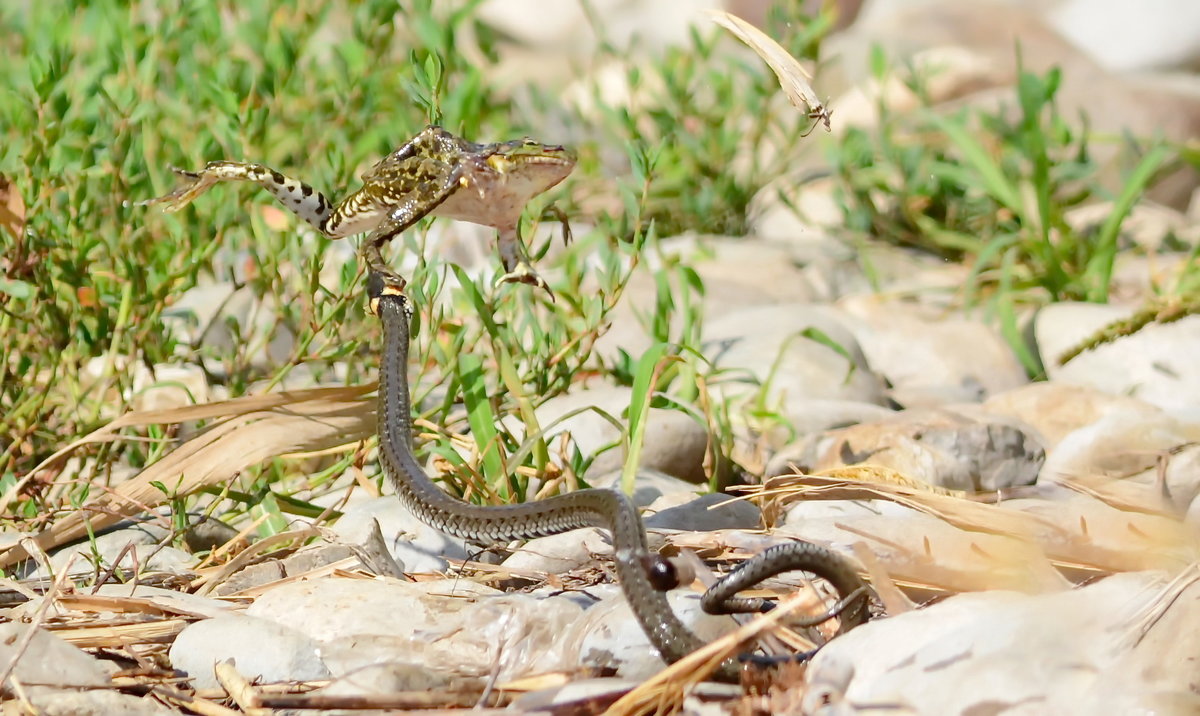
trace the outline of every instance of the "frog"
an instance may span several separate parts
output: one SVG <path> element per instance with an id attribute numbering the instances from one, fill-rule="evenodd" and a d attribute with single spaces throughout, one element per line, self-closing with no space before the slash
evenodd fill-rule
<path id="1" fill-rule="evenodd" d="M 546 282 L 532 268 L 519 235 L 519 221 L 528 201 L 561 183 L 576 165 L 576 154 L 563 146 L 544 144 L 528 138 L 481 145 L 464 139 L 436 125 L 431 124 L 361 175 L 362 186 L 336 204 L 310 185 L 263 164 L 228 160 L 210 161 L 201 171 L 172 170 L 186 181 L 168 194 L 139 203 L 143 205 L 162 204 L 166 211 L 178 211 L 219 181 L 252 181 L 271 193 L 284 207 L 331 240 L 367 232 L 358 254 L 368 268 L 395 285 L 404 285 L 404 279 L 390 269 L 382 255 L 382 246 L 426 216 L 444 217 L 492 227 L 497 231 L 497 246 L 505 273 L 498 280 L 535 285 L 554 297 Z M 564 221 L 564 237 L 570 235 Z"/>

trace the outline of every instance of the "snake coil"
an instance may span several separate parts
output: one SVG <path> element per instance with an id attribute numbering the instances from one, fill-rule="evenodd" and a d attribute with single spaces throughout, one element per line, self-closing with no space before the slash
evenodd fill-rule
<path id="1" fill-rule="evenodd" d="M 410 309 L 400 287 L 374 271 L 369 278 L 370 308 L 383 324 L 384 348 L 380 362 L 377 418 L 382 469 L 403 504 L 426 524 L 455 537 L 493 543 L 547 536 L 585 527 L 598 527 L 608 530 L 612 537 L 617 577 L 637 621 L 664 660 L 674 663 L 705 643 L 679 621 L 662 590 L 675 585 L 661 573 L 668 560 L 649 550 L 644 529 L 635 507 L 624 493 L 608 489 L 585 489 L 529 503 L 480 507 L 453 497 L 435 485 L 415 459 L 411 445 L 412 425 L 407 370 L 410 336 Z M 850 564 L 837 553 L 812 543 L 798 542 L 775 546 L 738 566 L 704 594 L 701 605 L 711 613 L 765 611 L 770 603 L 763 600 L 734 598 L 737 592 L 781 572 L 804 569 L 830 581 L 842 601 L 840 634 L 866 619 L 866 588 Z M 724 663 L 717 675 L 724 680 L 738 679 L 738 665 L 732 661 Z M 829 618 L 825 614 L 811 623 Z"/>

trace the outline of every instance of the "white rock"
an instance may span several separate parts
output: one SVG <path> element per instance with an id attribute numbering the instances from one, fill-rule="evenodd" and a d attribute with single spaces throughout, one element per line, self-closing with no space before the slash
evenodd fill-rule
<path id="1" fill-rule="evenodd" d="M 374 663 L 403 662 L 439 671 L 477 676 L 489 674 L 498 661 L 502 681 L 535 671 L 560 669 L 566 656 L 558 638 L 565 626 L 578 618 L 581 608 L 569 600 L 502 593 L 464 579 L 449 579 L 415 583 L 375 580 L 325 579 L 288 584 L 264 593 L 246 613 L 297 627 L 338 657 L 338 663 L 327 662 L 336 677 Z"/>
<path id="2" fill-rule="evenodd" d="M 796 463 L 808 473 L 858 464 L 879 465 L 940 487 L 971 491 L 985 491 L 1034 483 L 1045 458 L 1044 450 L 1035 437 L 1003 418 L 981 415 L 977 418 L 949 410 L 912 410 L 900 412 L 888 419 L 825 432 L 808 438 L 801 449 L 788 452 L 796 455 Z"/>
<path id="3" fill-rule="evenodd" d="M 620 677 L 630 679 L 645 679 L 661 670 L 664 663 L 634 618 L 627 600 L 617 585 L 605 585 L 588 588 L 588 593 L 601 597 L 601 601 L 587 610 L 585 614 L 560 635 L 568 652 L 577 655 L 580 666 L 601 667 L 617 667 Z M 737 626 L 730 617 L 708 615 L 700 607 L 698 594 L 674 590 L 667 595 L 672 609 L 682 622 L 706 641 L 714 639 Z"/>
<path id="4" fill-rule="evenodd" d="M 104 596 L 145 599 L 151 603 L 167 609 L 181 609 L 188 613 L 212 617 L 228 614 L 233 605 L 227 601 L 207 597 L 196 594 L 158 587 L 139 584 L 120 584 L 108 583 L 100 586 L 94 593 Z"/>
<path id="5" fill-rule="evenodd" d="M 623 422 L 633 394 L 627 387 L 599 387 L 557 396 L 537 407 L 538 420 L 550 439 L 565 431 L 569 432 L 584 456 L 593 454 L 619 440 L 619 430 L 596 410 Z M 704 463 L 709 441 L 708 430 L 694 418 L 680 411 L 651 408 L 647 418 L 644 442 L 639 467 L 664 473 L 695 484 L 707 481 Z M 626 458 L 625 451 L 618 446 L 599 453 L 589 469 L 589 475 L 599 476 L 622 468 Z M 565 419 L 565 415 L 580 409 L 586 410 Z"/>
<path id="6" fill-rule="evenodd" d="M 394 558 L 410 573 L 443 573 L 449 569 L 448 559 L 466 559 L 471 555 L 463 541 L 449 536 L 419 520 L 393 495 L 385 495 L 369 501 L 359 503 L 348 509 L 333 527 L 333 532 L 341 537 L 349 544 L 360 545 L 366 543 L 377 520 L 386 545 Z"/>
<path id="7" fill-rule="evenodd" d="M 731 380 L 712 386 L 723 397 L 754 395 L 765 387 L 769 406 L 785 407 L 790 400 L 825 399 L 850 400 L 882 404 L 884 399 L 881 381 L 871 370 L 867 360 L 839 312 L 831 308 L 806 304 L 780 304 L 739 310 L 705 324 L 704 331 L 704 351 L 716 366 L 729 372 Z M 805 336 L 804 331 L 815 330 L 837 344 L 845 354 Z M 747 375 L 750 380 L 733 381 L 733 376 Z"/>
<path id="8" fill-rule="evenodd" d="M 213 688 L 219 686 L 214 673 L 214 665 L 227 659 L 233 659 L 238 673 L 252 680 L 258 679 L 268 683 L 327 679 L 330 674 L 319 656 L 317 642 L 298 631 L 273 621 L 235 614 L 195 622 L 179 633 L 170 649 L 170 658 L 174 667 L 187 673 L 196 688 Z"/>
<path id="9" fill-rule="evenodd" d="M 565 685 L 525 693 L 514 700 L 510 707 L 522 713 L 536 712 L 551 706 L 579 701 L 586 703 L 601 703 L 614 700 L 619 696 L 637 686 L 639 682 L 629 679 L 607 678 L 576 679 Z"/>
<path id="10" fill-rule="evenodd" d="M 895 579 L 942 585 L 951 590 L 967 590 L 1008 588 L 1026 591 L 1043 591 L 1062 588 L 1066 581 L 1054 568 L 1038 545 L 994 534 L 961 530 L 942 520 L 906 507 L 879 501 L 871 504 L 872 511 L 855 509 L 844 515 L 832 514 L 808 516 L 805 507 L 772 532 L 773 539 L 789 537 L 843 549 L 858 543 L 866 547 Z"/>
<path id="11" fill-rule="evenodd" d="M 207 377 L 202 367 L 192 364 L 173 365 L 169 364 L 156 365 L 152 374 L 144 364 L 139 362 L 135 367 L 130 405 L 131 409 L 140 411 L 151 410 L 161 410 L 208 402 L 211 399 Z"/>
<path id="12" fill-rule="evenodd" d="M 598 555 L 612 555 L 612 548 L 606 531 L 595 528 L 585 528 L 531 540 L 524 544 L 502 563 L 504 567 L 515 570 L 527 570 L 552 574 L 558 574 L 575 569 L 589 563 Z"/>
<path id="13" fill-rule="evenodd" d="M 1155 606 L 1168 580 L 1159 573 L 1118 574 L 1087 587 L 1033 597 L 1005 591 L 954 596 L 927 608 L 871 622 L 832 642 L 815 657 L 808 675 L 812 682 L 850 671 L 854 672 L 843 696 L 853 704 L 886 703 L 914 709 L 919 713 L 966 713 L 999 707 L 1013 714 L 1085 714 L 1109 712 L 1104 703 L 1122 690 L 1135 702 L 1160 690 L 1187 692 L 1194 673 L 1187 666 L 1200 655 L 1196 639 L 1158 640 L 1151 649 L 1138 650 L 1144 629 L 1151 635 L 1180 634 L 1143 620 L 1144 611 Z M 1193 583 L 1185 601 L 1157 605 L 1176 612 L 1174 624 L 1185 624 L 1197 618 L 1198 590 Z M 1156 667 L 1168 664 L 1180 664 L 1167 670 Z M 1140 660 L 1146 668 L 1132 668 Z M 1119 683 L 1120 690 L 1105 687 Z"/>
<path id="14" fill-rule="evenodd" d="M 1160 408 L 1140 400 L 1110 393 L 1088 386 L 1052 381 L 1029 384 L 991 396 L 982 406 L 985 411 L 1014 418 L 1031 427 L 1038 438 L 1052 455 L 1055 446 L 1068 434 L 1114 414 L 1153 419 L 1162 412 Z"/>
<path id="15" fill-rule="evenodd" d="M 1200 439 L 1200 422 L 1178 420 L 1164 414 L 1146 416 L 1135 413 L 1116 412 L 1065 436 L 1043 466 L 1039 480 L 1053 482 L 1076 477 L 1088 478 L 1107 477 L 1157 485 L 1159 477 L 1157 467 L 1160 459 L 1166 459 L 1166 481 L 1162 484 L 1166 494 L 1181 511 L 1200 490 L 1200 477 L 1187 469 L 1196 459 L 1192 450 L 1185 450 Z"/>
<path id="16" fill-rule="evenodd" d="M 115 714 L 122 716 L 169 716 L 180 713 L 163 705 L 150 696 L 140 697 L 112 691 L 90 690 L 83 692 L 33 689 L 29 701 L 40 716 L 111 716 Z"/>
<path id="17" fill-rule="evenodd" d="M 1184 67 L 1200 60 L 1200 5 L 1190 0 L 1147 0 L 1134 4 L 1113 0 L 1065 0 L 1047 6 L 1048 18 L 1056 29 L 1100 64 L 1112 69 L 1123 71 Z"/>
<path id="18" fill-rule="evenodd" d="M 110 683 L 109 675 L 96 658 L 43 629 L 36 629 L 28 645 L 15 665 L 13 675 L 24 684 L 34 683 L 66 687 L 104 686 Z M 10 622 L 0 625 L 0 664 L 9 665 L 17 654 L 17 647 L 32 627 L 27 624 Z"/>
<path id="19" fill-rule="evenodd" d="M 276 367 L 290 356 L 296 337 L 294 332 L 278 319 L 280 312 L 272 297 L 256 297 L 249 287 L 236 288 L 227 282 L 198 286 L 185 292 L 163 315 L 163 321 L 182 344 L 193 344 L 199 342 L 221 351 L 230 350 L 239 345 L 262 346 L 261 350 L 255 351 L 251 357 L 251 365 L 263 369 Z M 220 363 L 214 363 L 209 368 L 219 376 L 223 369 Z"/>
<path id="20" fill-rule="evenodd" d="M 632 499 L 637 508 L 645 507 L 665 495 L 677 495 L 694 496 L 701 487 L 660 471 L 646 468 L 639 468 L 635 474 L 634 489 Z M 588 481 L 592 487 L 603 487 L 611 489 L 620 489 L 621 470 L 615 470 Z"/>
<path id="21" fill-rule="evenodd" d="M 397 693 L 445 688 L 450 680 L 449 675 L 419 664 L 392 661 L 397 650 L 393 639 L 381 638 L 382 644 L 376 644 L 368 637 L 350 637 L 324 645 L 321 650 L 326 662 L 339 675 L 327 686 L 320 690 L 321 694 L 348 696 L 353 695 L 393 695 Z M 377 662 L 368 662 L 371 657 L 377 658 Z M 352 669 L 348 664 L 357 664 Z"/>
<path id="22" fill-rule="evenodd" d="M 87 541 L 60 548 L 50 554 L 52 565 L 56 573 L 73 560 L 72 571 L 86 570 L 92 562 L 93 554 L 98 554 L 102 565 L 110 566 L 120 557 L 119 566 L 124 569 L 133 569 L 135 564 L 142 570 L 160 571 L 181 574 L 187 573 L 196 562 L 196 557 L 174 547 L 159 545 L 159 531 L 152 525 L 147 524 L 108 532 L 97 536 L 94 541 Z M 50 577 L 43 567 L 39 567 L 30 576 L 36 578 Z"/>
<path id="23" fill-rule="evenodd" d="M 1060 355 L 1107 325 L 1130 314 L 1130 310 L 1109 306 L 1075 303 L 1058 303 L 1043 308 L 1034 320 L 1038 348 L 1050 379 L 1090 386 L 1110 393 L 1135 397 L 1168 410 L 1187 410 L 1200 403 L 1200 372 L 1193 369 L 1192 357 L 1200 353 L 1200 316 L 1189 316 L 1173 323 L 1148 325 L 1137 333 L 1085 352 L 1060 367 L 1057 362 Z"/>
<path id="24" fill-rule="evenodd" d="M 480 19 L 524 44 L 574 52 L 586 56 L 591 54 L 595 45 L 595 33 L 582 6 L 571 4 L 547 4 L 526 0 L 489 0 L 481 5 L 478 11 Z M 685 43 L 690 27 L 701 18 L 703 9 L 720 5 L 714 0 L 692 0 L 660 6 L 627 0 L 600 0 L 589 6 L 596 17 L 604 20 L 604 38 L 618 47 L 660 47 Z"/>
<path id="25" fill-rule="evenodd" d="M 902 392 L 908 398 L 896 400 L 907 407 L 919 407 L 951 402 L 976 402 L 990 395 L 1026 384 L 1028 378 L 1012 350 L 995 329 L 982 322 L 907 302 L 882 299 L 874 295 L 845 297 L 837 305 L 856 321 L 849 324 L 872 368 L 888 380 L 895 396 Z M 928 395 L 931 399 L 919 401 L 920 395 Z"/>

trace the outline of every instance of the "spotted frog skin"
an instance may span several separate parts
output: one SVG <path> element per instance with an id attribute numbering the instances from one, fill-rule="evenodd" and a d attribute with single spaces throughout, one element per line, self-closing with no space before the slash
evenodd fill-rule
<path id="1" fill-rule="evenodd" d="M 142 204 L 163 204 L 167 211 L 178 211 L 218 181 L 251 181 L 266 189 L 288 209 L 326 236 L 335 239 L 368 232 L 359 252 L 369 268 L 402 285 L 404 281 L 388 267 L 380 252 L 383 245 L 427 215 L 445 217 L 488 226 L 498 230 L 497 244 L 506 273 L 501 281 L 528 283 L 549 290 L 546 284 L 531 267 L 518 236 L 519 217 L 528 201 L 561 182 L 575 168 L 575 154 L 561 146 L 543 145 L 528 138 L 493 144 L 475 144 L 436 126 L 429 126 L 362 175 L 362 187 L 335 205 L 309 185 L 263 165 L 225 160 L 210 162 L 200 171 L 174 170 L 188 181 L 170 193 Z"/>

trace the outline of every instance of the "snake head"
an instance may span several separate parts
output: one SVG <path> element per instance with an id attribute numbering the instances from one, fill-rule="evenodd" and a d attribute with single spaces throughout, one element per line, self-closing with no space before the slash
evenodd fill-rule
<path id="1" fill-rule="evenodd" d="M 691 583 L 696 577 L 695 570 L 686 562 L 682 560 L 670 559 L 657 554 L 652 554 L 641 557 L 642 567 L 651 585 L 658 591 L 664 592 Z"/>
<path id="2" fill-rule="evenodd" d="M 380 315 L 381 303 L 384 298 L 388 297 L 399 302 L 406 315 L 410 310 L 409 302 L 402 292 L 406 285 L 406 281 L 398 275 L 376 271 L 371 271 L 368 277 L 367 288 L 368 292 L 369 310 L 376 315 Z"/>

